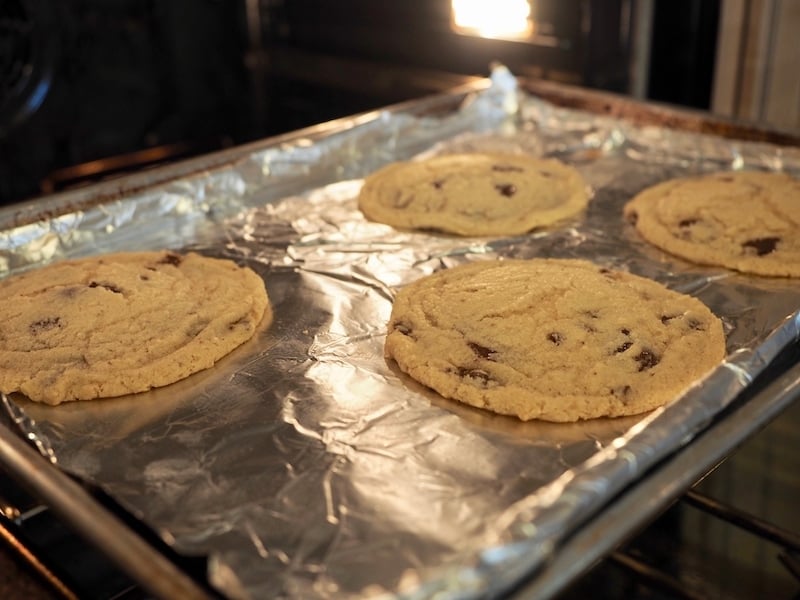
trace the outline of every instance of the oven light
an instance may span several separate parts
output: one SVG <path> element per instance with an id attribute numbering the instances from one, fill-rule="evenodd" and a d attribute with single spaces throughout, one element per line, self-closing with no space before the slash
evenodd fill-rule
<path id="1" fill-rule="evenodd" d="M 466 34 L 489 38 L 507 38 L 517 39 L 529 37 L 533 29 L 533 24 L 531 18 L 531 0 L 451 0 L 451 10 L 453 27 L 456 32 Z"/>

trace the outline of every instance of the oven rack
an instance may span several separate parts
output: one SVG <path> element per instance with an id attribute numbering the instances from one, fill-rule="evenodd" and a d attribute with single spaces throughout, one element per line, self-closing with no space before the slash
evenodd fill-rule
<path id="1" fill-rule="evenodd" d="M 800 536 L 794 532 L 767 521 L 749 512 L 743 511 L 732 505 L 709 496 L 692 488 L 686 492 L 680 500 L 681 503 L 704 512 L 709 518 L 716 519 L 747 532 L 762 541 L 775 545 L 774 560 L 783 565 L 800 590 Z M 719 592 L 710 593 L 696 586 L 692 586 L 671 572 L 652 563 L 652 559 L 641 548 L 624 546 L 611 553 L 605 560 L 629 574 L 636 584 L 648 591 L 648 597 L 662 598 L 666 600 L 708 600 L 725 596 Z M 637 546 L 635 541 L 630 545 Z M 569 592 L 564 599 L 568 600 Z"/>

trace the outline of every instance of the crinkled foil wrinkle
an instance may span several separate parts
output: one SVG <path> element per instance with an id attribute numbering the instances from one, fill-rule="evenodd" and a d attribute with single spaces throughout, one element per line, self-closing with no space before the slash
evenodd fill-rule
<path id="1" fill-rule="evenodd" d="M 97 484 L 182 553 L 209 555 L 211 580 L 226 596 L 259 598 L 442 597 L 470 598 L 499 591 L 539 565 L 566 534 L 655 462 L 684 443 L 718 413 L 797 335 L 800 292 L 791 282 L 750 278 L 675 261 L 641 243 L 619 216 L 625 200 L 650 183 L 689 172 L 758 167 L 800 172 L 800 157 L 791 151 L 651 128 L 637 128 L 609 118 L 563 109 L 519 93 L 501 76 L 449 114 L 430 118 L 389 111 L 330 137 L 264 149 L 226 169 L 174 183 L 152 192 L 1 234 L 0 267 L 13 272 L 56 257 L 114 250 L 171 247 L 230 257 L 250 265 L 264 276 L 275 314 L 273 325 L 215 367 L 170 387 L 134 397 L 48 408 L 15 399 L 29 430 L 48 442 L 61 467 Z M 523 423 L 448 402 L 404 377 L 382 358 L 385 327 L 395 290 L 416 278 L 465 261 L 501 256 L 524 258 L 538 256 L 577 257 L 651 277 L 706 302 L 725 322 L 730 358 L 710 378 L 670 406 L 643 416 L 569 424 Z M 578 167 L 595 194 L 588 212 L 556 229 L 508 239 L 465 239 L 401 231 L 363 220 L 355 200 L 363 175 L 381 164 L 421 153 L 479 149 L 522 151 L 557 157 Z"/>

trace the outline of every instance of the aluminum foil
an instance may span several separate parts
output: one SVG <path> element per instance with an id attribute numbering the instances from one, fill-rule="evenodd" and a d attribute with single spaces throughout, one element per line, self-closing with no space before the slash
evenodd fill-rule
<path id="1" fill-rule="evenodd" d="M 118 250 L 174 248 L 233 258 L 263 274 L 273 306 L 275 322 L 213 368 L 165 388 L 132 397 L 48 407 L 12 397 L 11 415 L 61 468 L 99 486 L 182 554 L 209 556 L 209 581 L 230 598 L 473 598 L 498 595 L 542 564 L 565 537 L 660 459 L 688 443 L 800 333 L 800 282 L 752 277 L 686 263 L 647 246 L 621 218 L 622 204 L 643 187 L 669 177 L 716 170 L 758 168 L 800 173 L 800 150 L 632 125 L 609 117 L 563 109 L 521 92 L 503 67 L 452 110 L 430 115 L 400 107 L 363 116 L 325 137 L 302 137 L 257 149 L 234 164 L 76 211 L 66 211 L 33 224 L 0 230 L 0 273 L 14 273 L 58 258 Z M 521 422 L 447 401 L 407 378 L 383 358 L 382 347 L 393 296 L 402 285 L 434 271 L 471 260 L 533 256 L 576 257 L 650 277 L 703 300 L 725 323 L 728 357 L 717 370 L 665 407 L 642 416 L 564 424 Z M 505 150 L 557 157 L 578 167 L 592 188 L 593 198 L 587 212 L 555 228 L 509 238 L 462 238 L 400 231 L 364 220 L 354 200 L 364 175 L 386 162 L 434 153 L 482 149 Z"/>

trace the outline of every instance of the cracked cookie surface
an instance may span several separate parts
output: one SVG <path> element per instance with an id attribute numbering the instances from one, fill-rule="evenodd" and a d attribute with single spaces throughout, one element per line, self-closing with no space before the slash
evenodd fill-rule
<path id="1" fill-rule="evenodd" d="M 527 155 L 487 153 L 441 155 L 421 161 L 398 162 L 387 165 L 367 177 L 359 195 L 359 208 L 368 219 L 401 228 L 431 230 L 465 236 L 508 235 L 523 234 L 535 228 L 546 226 L 576 214 L 585 208 L 589 200 L 587 185 L 577 170 L 555 159 L 538 159 Z"/>
<path id="2" fill-rule="evenodd" d="M 725 359 L 725 339 L 721 322 L 700 300 L 671 290 L 652 280 L 573 259 L 479 261 L 435 273 L 402 288 L 395 298 L 385 344 L 385 356 L 394 360 L 402 371 L 445 397 L 524 420 L 537 419 L 560 422 L 638 414 L 672 401 Z"/>
<path id="3" fill-rule="evenodd" d="M 121 253 L 58 262 L 0 281 L 0 390 L 5 393 L 21 392 L 33 400 L 49 404 L 124 395 L 167 385 L 208 367 L 253 336 L 259 323 L 271 317 L 265 284 L 259 275 L 228 260 L 205 257 L 195 253 L 181 254 L 166 251 Z"/>
<path id="4" fill-rule="evenodd" d="M 694 263 L 724 267 L 746 273 L 768 276 L 800 277 L 800 181 L 787 174 L 749 171 L 738 171 L 665 181 L 642 191 L 625 205 L 624 214 L 644 239 L 655 246 Z"/>

